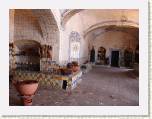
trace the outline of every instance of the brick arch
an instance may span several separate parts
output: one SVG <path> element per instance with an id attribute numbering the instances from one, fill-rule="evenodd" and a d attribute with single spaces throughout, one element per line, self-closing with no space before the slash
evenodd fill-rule
<path id="1" fill-rule="evenodd" d="M 87 29 L 84 31 L 84 37 L 85 37 L 91 32 L 97 29 L 111 26 L 114 27 L 127 27 L 125 28 L 130 27 L 135 28 L 139 28 L 139 24 L 133 21 L 128 20 L 130 21 L 125 21 L 123 24 L 122 21 L 110 20 L 112 21 L 105 21 L 95 24 L 91 26 Z"/>
<path id="2" fill-rule="evenodd" d="M 68 9 L 66 10 L 65 11 L 61 13 L 61 20 L 62 18 L 61 22 L 62 20 L 61 25 L 64 27 L 67 22 L 71 17 L 80 12 L 86 9 Z"/>
<path id="3" fill-rule="evenodd" d="M 16 40 L 15 42 L 14 40 L 14 44 L 13 42 L 14 46 L 15 46 L 19 49 L 23 49 L 32 48 L 36 48 L 34 47 L 38 48 L 42 46 L 41 45 L 40 42 L 33 40 Z"/>

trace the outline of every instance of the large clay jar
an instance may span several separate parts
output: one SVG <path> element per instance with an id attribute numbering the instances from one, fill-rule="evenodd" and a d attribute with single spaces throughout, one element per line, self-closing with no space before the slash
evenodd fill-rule
<path id="1" fill-rule="evenodd" d="M 27 106 L 33 105 L 32 104 L 32 99 L 38 87 L 38 81 L 34 80 L 26 80 L 24 81 L 13 81 L 13 83 L 15 86 L 20 95 L 21 99 L 22 100 L 24 105 Z"/>
<path id="2" fill-rule="evenodd" d="M 80 69 L 78 63 L 78 62 L 73 61 L 72 64 L 72 71 L 75 72 L 79 71 Z"/>
<path id="3" fill-rule="evenodd" d="M 79 66 L 73 66 L 72 71 L 75 72 L 79 71 Z"/>

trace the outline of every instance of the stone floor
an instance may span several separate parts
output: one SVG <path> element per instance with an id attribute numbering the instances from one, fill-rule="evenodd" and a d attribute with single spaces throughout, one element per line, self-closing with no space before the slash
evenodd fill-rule
<path id="1" fill-rule="evenodd" d="M 65 90 L 59 89 L 54 89 L 50 87 L 39 87 L 33 101 L 33 106 L 135 106 L 139 105 L 139 81 L 137 76 L 130 70 L 122 68 L 113 68 L 109 67 L 95 66 L 91 71 L 86 74 L 83 75 L 82 79 L 83 79 L 81 83 L 73 90 L 71 94 L 66 92 Z M 17 105 L 15 106 L 21 105 L 21 103 L 19 99 L 18 94 L 14 88 L 14 86 L 10 85 L 9 104 L 12 106 Z"/>

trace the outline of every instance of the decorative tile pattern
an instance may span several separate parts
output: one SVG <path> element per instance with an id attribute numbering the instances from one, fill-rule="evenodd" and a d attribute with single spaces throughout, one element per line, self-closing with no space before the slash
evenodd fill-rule
<path id="1" fill-rule="evenodd" d="M 51 86 L 55 88 L 62 88 L 63 82 L 65 79 L 67 82 L 67 88 L 70 88 L 70 90 L 74 89 L 80 81 L 81 80 L 82 72 L 80 71 L 81 72 L 76 72 L 76 73 L 70 76 L 64 76 L 56 75 L 52 75 L 48 73 L 37 72 L 33 72 L 19 71 L 14 71 L 13 75 L 13 79 L 16 80 L 35 80 L 39 81 L 39 83 L 40 85 Z"/>

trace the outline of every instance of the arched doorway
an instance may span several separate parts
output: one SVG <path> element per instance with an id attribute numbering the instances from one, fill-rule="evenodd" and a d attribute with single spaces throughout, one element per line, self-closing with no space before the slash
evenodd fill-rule
<path id="1" fill-rule="evenodd" d="M 100 48 L 99 46 L 97 57 L 97 63 L 102 65 L 106 64 L 105 63 L 106 56 L 105 58 L 106 53 L 106 49 L 105 48 L 101 46 Z"/>

